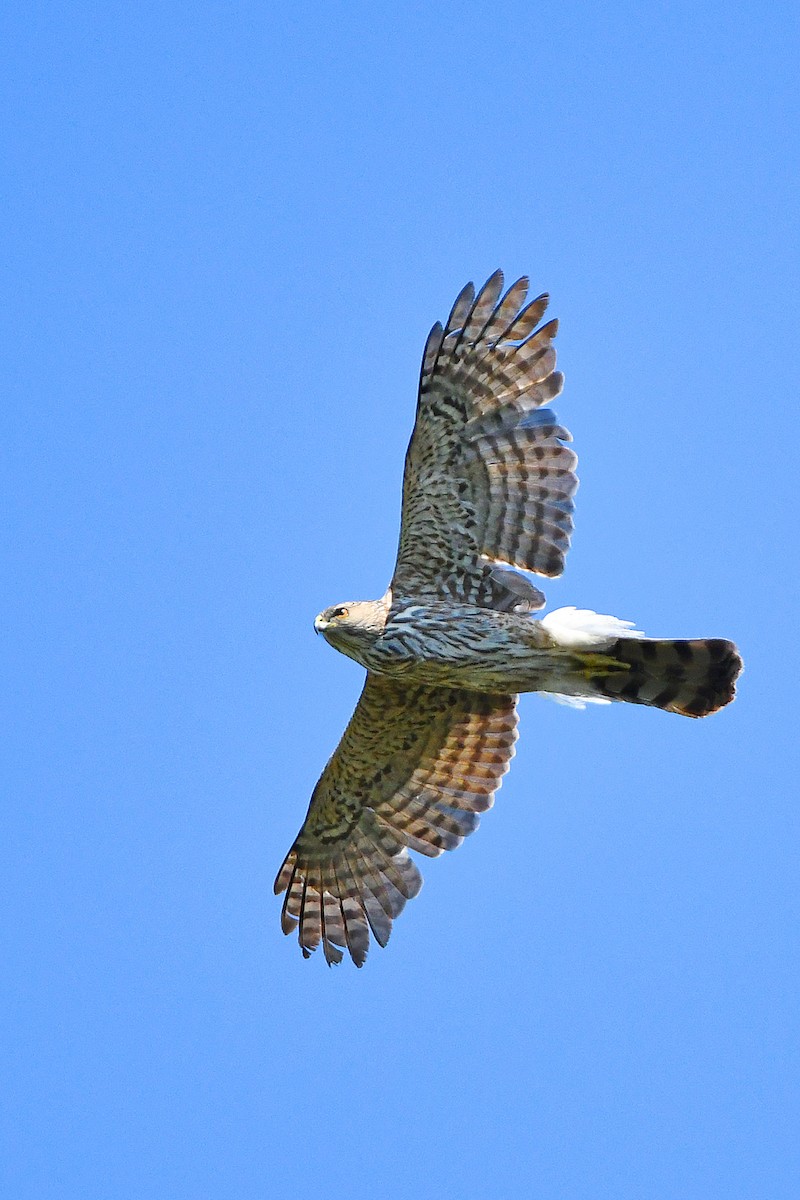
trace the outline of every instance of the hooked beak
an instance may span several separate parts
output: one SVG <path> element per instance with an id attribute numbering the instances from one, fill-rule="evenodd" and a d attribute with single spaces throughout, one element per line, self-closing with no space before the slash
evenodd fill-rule
<path id="1" fill-rule="evenodd" d="M 326 629 L 330 622 L 328 621 L 319 614 L 314 621 L 314 629 L 317 634 L 321 633 Z"/>

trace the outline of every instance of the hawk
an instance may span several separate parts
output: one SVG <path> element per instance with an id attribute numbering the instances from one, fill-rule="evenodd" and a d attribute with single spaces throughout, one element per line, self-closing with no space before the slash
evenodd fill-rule
<path id="1" fill-rule="evenodd" d="M 503 274 L 497 270 L 477 294 L 471 282 L 459 293 L 445 326 L 436 323 L 428 336 L 422 362 L 415 424 L 405 462 L 399 548 L 393 578 L 382 599 L 342 603 L 322 611 L 314 626 L 332 646 L 367 668 L 365 685 L 349 725 L 314 790 L 306 819 L 276 878 L 275 892 L 286 892 L 281 921 L 285 933 L 296 931 L 305 958 L 321 944 L 328 964 L 341 962 L 345 949 L 358 967 L 364 964 L 371 936 L 384 947 L 396 917 L 423 881 L 409 849 L 430 857 L 459 846 L 490 807 L 515 750 L 518 692 L 545 692 L 568 703 L 626 701 L 692 717 L 704 717 L 730 702 L 742 662 L 734 644 L 723 639 L 653 640 L 634 629 L 631 622 L 570 607 L 536 619 L 545 597 L 521 570 L 552 578 L 561 574 L 572 531 L 577 458 L 549 403 L 561 392 L 564 377 L 555 370 L 555 319 L 543 324 L 547 294 L 527 302 L 528 280 L 522 277 L 503 293 Z"/>

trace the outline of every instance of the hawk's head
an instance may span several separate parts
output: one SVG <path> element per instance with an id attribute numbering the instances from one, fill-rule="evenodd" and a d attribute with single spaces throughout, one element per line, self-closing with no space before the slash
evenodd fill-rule
<path id="1" fill-rule="evenodd" d="M 321 633 L 332 646 L 357 661 L 362 662 L 364 653 L 369 651 L 385 627 L 389 605 L 386 597 L 376 601 L 354 601 L 327 607 L 315 618 L 314 627 L 317 633 Z"/>

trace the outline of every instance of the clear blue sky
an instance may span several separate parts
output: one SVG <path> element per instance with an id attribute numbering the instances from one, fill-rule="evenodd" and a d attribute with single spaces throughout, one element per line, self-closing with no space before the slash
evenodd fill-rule
<path id="1" fill-rule="evenodd" d="M 3 170 L 2 439 L 5 522 L 2 898 L 2 1194 L 13 1200 L 241 1200 L 310 1195 L 336 1200 L 529 1197 L 545 1200 L 780 1200 L 800 1194 L 798 1055 L 797 623 L 798 31 L 794 4 L 473 4 L 81 3 L 9 4 L 0 18 Z M 312 618 L 325 604 L 384 591 L 395 555 L 401 473 L 424 337 L 467 279 L 483 280 L 497 265 L 551 292 L 567 386 L 557 408 L 582 458 L 576 534 L 565 578 L 547 587 L 550 607 L 571 603 L 633 619 L 652 635 L 724 635 L 739 641 L 748 667 L 735 706 L 704 723 L 623 706 L 578 713 L 526 696 L 515 764 L 481 830 L 454 855 L 423 864 L 427 884 L 362 971 L 309 961 L 280 933 L 272 880 L 361 687 L 361 670 L 313 636 Z"/>

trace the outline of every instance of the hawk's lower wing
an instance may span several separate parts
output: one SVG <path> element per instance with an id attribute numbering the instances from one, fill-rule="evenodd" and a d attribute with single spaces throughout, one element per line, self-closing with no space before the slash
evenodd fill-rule
<path id="1" fill-rule="evenodd" d="M 406 459 L 399 552 L 391 587 L 395 596 L 447 596 L 505 610 L 526 599 L 528 608 L 541 608 L 545 597 L 529 584 L 526 598 L 521 576 L 506 596 L 502 576 L 490 570 L 489 563 L 502 562 L 550 577 L 561 574 L 572 529 L 573 496 L 577 486 L 575 453 L 563 443 L 571 438 L 545 404 L 560 393 L 563 378 L 555 369 L 555 320 L 537 328 L 547 306 L 547 295 L 526 304 L 527 279 L 520 279 L 500 298 L 504 276 L 498 270 L 477 295 L 471 283 L 460 294 L 445 326 L 434 325 L 424 351 L 415 426 Z"/>
<path id="2" fill-rule="evenodd" d="M 345 947 L 359 967 L 367 955 L 370 929 L 381 946 L 387 943 L 393 919 L 422 886 L 419 871 L 408 855 L 408 847 L 431 857 L 456 846 L 477 827 L 480 813 L 488 809 L 513 754 L 516 731 L 516 697 L 489 695 L 457 689 L 405 686 L 389 678 L 370 674 L 350 723 L 314 791 L 305 822 L 276 879 L 275 893 L 287 890 L 281 920 L 285 934 L 299 927 L 299 941 L 305 957 L 321 943 L 328 963 L 339 962 Z"/>

